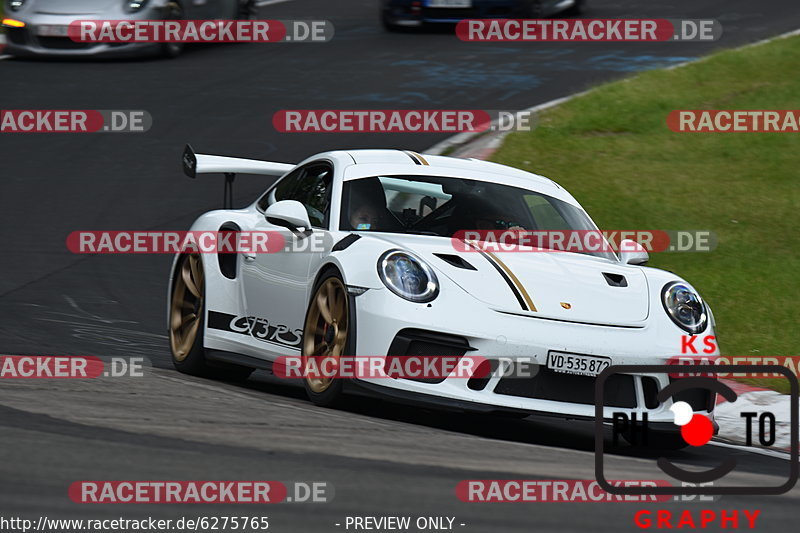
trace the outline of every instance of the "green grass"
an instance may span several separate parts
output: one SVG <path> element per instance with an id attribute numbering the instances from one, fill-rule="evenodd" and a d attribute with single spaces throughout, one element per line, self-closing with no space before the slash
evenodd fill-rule
<path id="1" fill-rule="evenodd" d="M 715 231 L 720 243 L 711 253 L 652 253 L 650 266 L 674 271 L 692 283 L 714 309 L 721 350 L 726 355 L 800 355 L 800 325 L 798 321 L 800 278 L 800 139 L 796 133 L 673 133 L 666 127 L 666 115 L 674 109 L 797 109 L 800 90 L 800 38 L 793 37 L 758 46 L 718 53 L 706 60 L 673 70 L 645 72 L 623 81 L 600 86 L 589 94 L 542 113 L 535 131 L 510 134 L 492 160 L 552 177 L 570 191 L 584 206 L 602 229 L 690 229 Z M 784 380 L 762 380 L 761 385 L 783 390 Z"/>

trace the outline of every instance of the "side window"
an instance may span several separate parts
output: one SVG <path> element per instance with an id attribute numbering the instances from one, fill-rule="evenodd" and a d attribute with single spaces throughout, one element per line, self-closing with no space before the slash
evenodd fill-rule
<path id="1" fill-rule="evenodd" d="M 275 197 L 276 201 L 291 199 L 295 199 L 293 195 L 295 190 L 297 189 L 302 179 L 305 172 L 305 168 L 300 168 L 288 175 L 276 185 L 275 192 Z"/>
<path id="2" fill-rule="evenodd" d="M 279 183 L 274 187 L 274 191 L 276 200 L 291 199 L 292 192 L 297 188 L 299 180 L 301 179 L 305 171 L 305 168 L 299 168 L 294 170 L 279 181 Z M 272 189 L 269 189 L 261 198 L 258 203 L 259 210 L 264 211 L 270 204 L 270 199 L 272 195 Z"/>
<path id="3" fill-rule="evenodd" d="M 275 201 L 288 200 L 297 200 L 305 206 L 312 226 L 322 228 L 327 227 L 330 207 L 332 176 L 332 168 L 326 164 L 312 164 L 301 168 L 294 171 L 279 182 L 275 189 Z"/>

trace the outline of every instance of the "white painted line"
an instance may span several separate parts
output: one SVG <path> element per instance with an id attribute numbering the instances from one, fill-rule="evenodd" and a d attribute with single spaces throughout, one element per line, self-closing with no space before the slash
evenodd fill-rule
<path id="1" fill-rule="evenodd" d="M 422 152 L 424 154 L 439 155 L 448 149 L 463 146 L 475 139 L 488 134 L 491 138 L 486 147 L 492 149 L 499 148 L 502 141 L 509 132 L 496 133 L 486 132 L 464 132 L 455 135 L 445 140 Z M 526 112 L 537 113 L 546 109 L 557 106 L 568 101 L 583 95 L 587 94 L 592 91 L 589 90 L 556 99 L 525 109 Z M 497 121 L 493 121 L 491 126 L 496 126 Z"/>
<path id="2" fill-rule="evenodd" d="M 294 0 L 259 0 L 255 3 L 257 7 L 261 7 L 271 5 L 283 3 L 288 2 Z"/>

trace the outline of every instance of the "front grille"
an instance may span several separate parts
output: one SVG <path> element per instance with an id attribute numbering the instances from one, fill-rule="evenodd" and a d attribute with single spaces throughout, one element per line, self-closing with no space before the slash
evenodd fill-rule
<path id="1" fill-rule="evenodd" d="M 45 48 L 63 50 L 79 50 L 88 48 L 95 43 L 87 43 L 77 42 L 65 37 L 43 37 L 41 36 L 37 38 L 40 45 Z"/>
<path id="2" fill-rule="evenodd" d="M 521 16 L 519 9 L 509 5 L 489 6 L 467 8 L 422 8 L 422 17 L 426 19 L 443 20 L 456 20 L 472 18 L 508 18 L 516 16 Z"/>
<path id="3" fill-rule="evenodd" d="M 691 388 L 680 391 L 672 396 L 673 402 L 683 401 L 689 404 L 694 411 L 712 411 L 714 407 L 716 399 L 716 394 L 712 391 L 702 388 Z M 670 378 L 670 384 L 674 381 L 681 378 Z"/>
<path id="4" fill-rule="evenodd" d="M 540 366 L 537 375 L 531 378 L 507 377 L 500 380 L 494 390 L 497 394 L 535 399 L 567 402 L 588 405 L 595 405 L 595 378 L 593 377 L 561 373 Z M 609 407 L 632 408 L 637 407 L 634 379 L 632 375 L 618 374 L 613 374 L 606 380 L 604 390 L 604 405 Z"/>
<path id="5" fill-rule="evenodd" d="M 393 359 L 409 356 L 433 356 L 462 357 L 467 351 L 474 350 L 469 345 L 467 340 L 462 337 L 417 329 L 404 329 L 397 334 L 390 346 L 386 359 L 386 367 L 388 368 Z M 428 378 L 423 377 L 419 378 L 403 378 L 424 383 L 441 383 L 446 377 L 434 377 Z"/>
<path id="6" fill-rule="evenodd" d="M 457 8 L 428 8 L 422 10 L 422 16 L 426 19 L 458 19 L 477 18 L 479 14 L 477 10 L 473 9 Z"/>
<path id="7" fill-rule="evenodd" d="M 478 364 L 472 377 L 468 379 L 467 385 L 470 390 L 481 391 L 485 389 L 492 377 L 497 371 L 499 367 L 499 361 L 495 359 L 485 359 Z"/>
<path id="8" fill-rule="evenodd" d="M 659 405 L 657 397 L 659 388 L 658 386 L 658 382 L 655 378 L 644 376 L 646 377 L 642 377 L 642 382 L 643 394 L 645 402 L 645 407 L 649 409 L 656 409 Z"/>

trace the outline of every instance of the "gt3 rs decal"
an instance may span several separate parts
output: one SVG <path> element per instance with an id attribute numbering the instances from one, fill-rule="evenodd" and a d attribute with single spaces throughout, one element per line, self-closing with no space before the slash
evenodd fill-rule
<path id="1" fill-rule="evenodd" d="M 251 336 L 261 341 L 299 350 L 302 339 L 302 329 L 291 330 L 288 326 L 277 324 L 272 324 L 265 318 L 238 316 L 209 310 L 208 317 L 208 328 L 215 329 Z"/>
<path id="2" fill-rule="evenodd" d="M 520 305 L 523 310 L 537 312 L 537 310 L 530 296 L 520 281 L 507 265 L 494 254 L 474 245 L 469 241 L 463 241 L 467 244 L 471 246 L 483 256 L 487 259 L 488 262 L 494 267 L 509 286 Z"/>

